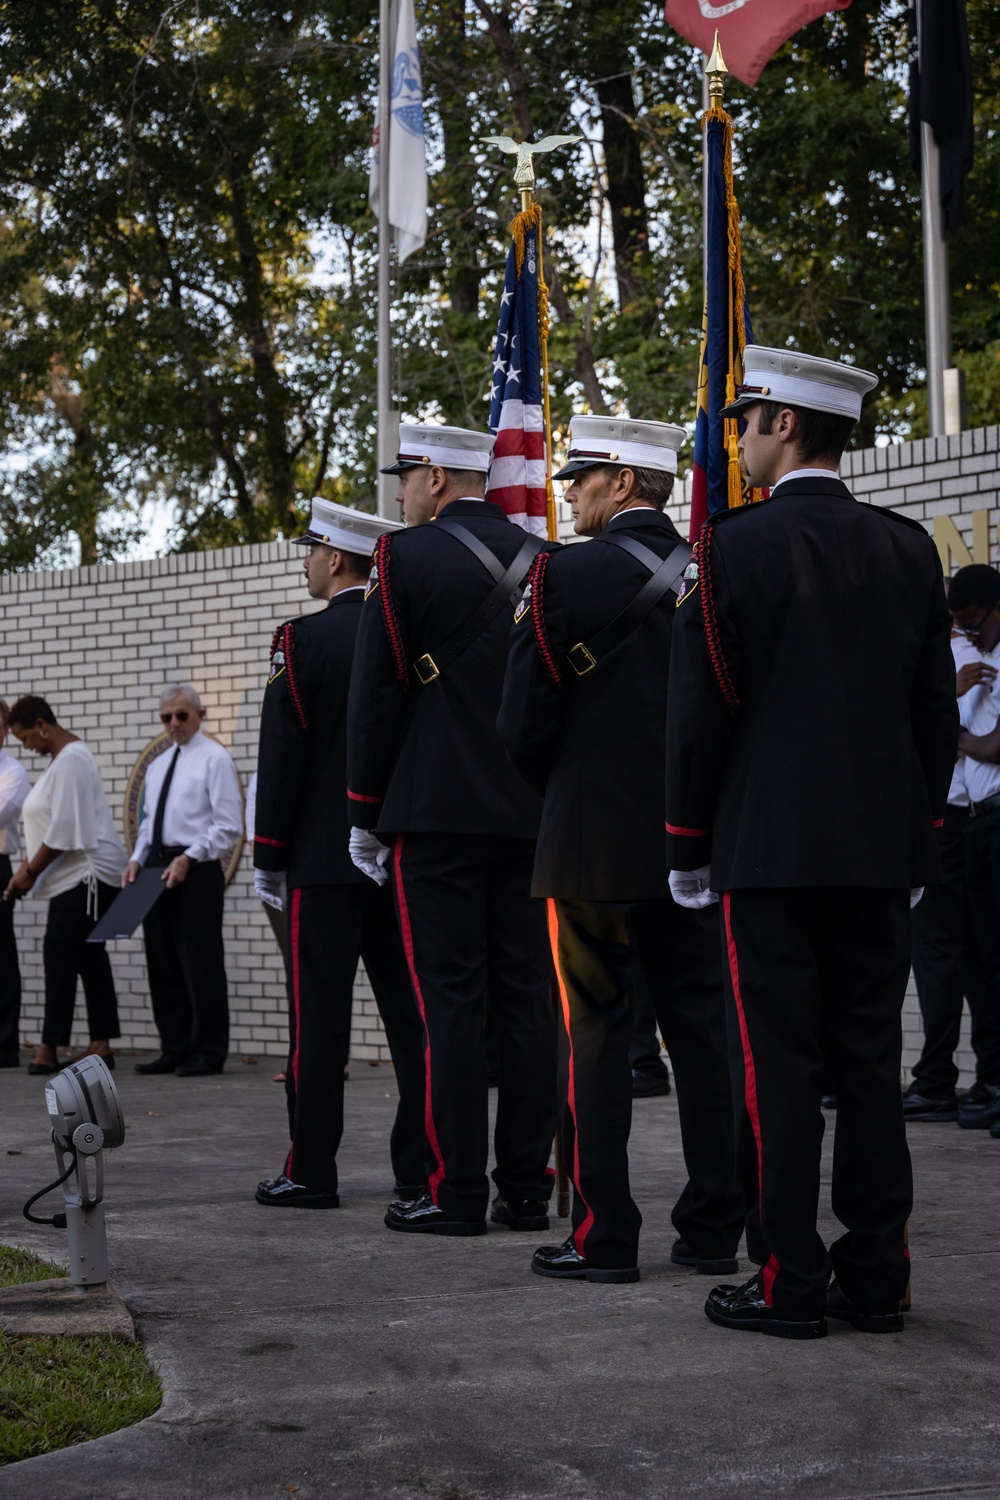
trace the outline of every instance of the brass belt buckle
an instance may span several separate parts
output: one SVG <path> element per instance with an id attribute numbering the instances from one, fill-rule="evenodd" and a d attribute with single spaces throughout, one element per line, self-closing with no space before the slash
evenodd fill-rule
<path id="1" fill-rule="evenodd" d="M 425 653 L 414 662 L 414 669 L 423 685 L 429 685 L 440 676 L 440 672 L 430 653 Z"/>
<path id="2" fill-rule="evenodd" d="M 576 674 L 582 676 L 586 675 L 596 667 L 597 661 L 585 645 L 581 642 L 573 646 L 567 654 L 567 657 Z"/>

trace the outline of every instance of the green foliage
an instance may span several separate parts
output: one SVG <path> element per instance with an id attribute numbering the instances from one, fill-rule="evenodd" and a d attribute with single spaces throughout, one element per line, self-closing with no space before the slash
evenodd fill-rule
<path id="1" fill-rule="evenodd" d="M 313 494 L 369 505 L 374 488 L 376 234 L 366 197 L 377 66 L 376 0 L 179 0 L 167 8 L 158 0 L 0 0 L 0 443 L 0 568 L 111 558 L 126 552 L 148 523 L 150 504 L 173 507 L 172 547 L 191 548 L 289 534 Z M 556 430 L 581 407 L 682 420 L 691 417 L 701 313 L 701 57 L 664 25 L 661 0 L 532 0 L 417 0 L 433 169 L 428 243 L 395 274 L 393 394 L 405 414 L 485 425 L 492 341 L 510 218 L 517 206 L 508 159 L 479 144 L 482 135 L 579 131 L 584 142 L 544 159 L 540 172 L 553 317 L 549 354 Z M 907 159 L 905 0 L 859 0 L 797 33 L 749 91 L 730 79 L 747 282 L 756 338 L 855 358 L 883 381 L 857 438 L 920 433 L 924 327 L 918 184 Z M 1000 419 L 991 348 L 1000 340 L 1000 10 L 987 0 L 968 0 L 975 70 L 977 150 L 963 227 L 950 243 L 955 348 L 978 393 L 969 413 Z"/>
<path id="2" fill-rule="evenodd" d="M 42 1258 L 29 1251 L 19 1247 L 0 1245 L 0 1287 L 5 1287 L 68 1276 L 66 1269 Z"/>

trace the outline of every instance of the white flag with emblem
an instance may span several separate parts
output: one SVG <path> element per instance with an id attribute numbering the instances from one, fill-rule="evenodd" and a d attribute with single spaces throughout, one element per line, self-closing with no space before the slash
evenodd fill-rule
<path id="1" fill-rule="evenodd" d="M 392 64 L 389 141 L 389 223 L 395 229 L 398 261 L 402 262 L 425 243 L 428 193 L 422 90 L 413 0 L 400 0 Z M 373 212 L 378 213 L 378 188 L 381 150 L 376 126 L 369 183 L 369 201 Z"/>

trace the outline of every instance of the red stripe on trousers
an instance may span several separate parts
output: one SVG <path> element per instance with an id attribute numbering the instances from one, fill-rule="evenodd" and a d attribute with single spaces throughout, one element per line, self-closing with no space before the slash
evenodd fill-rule
<path id="1" fill-rule="evenodd" d="M 428 1142 L 437 1164 L 428 1181 L 433 1202 L 438 1206 L 438 1188 L 445 1175 L 445 1167 L 433 1115 L 432 1070 L 431 1044 L 422 989 L 415 965 L 412 930 L 401 870 L 404 837 L 400 834 L 395 842 L 394 875 L 399 913 L 401 935 L 412 985 L 425 1031 L 425 1126 Z"/>
<path id="2" fill-rule="evenodd" d="M 290 920 L 290 933 L 293 1005 L 295 1017 L 295 1045 L 291 1060 L 292 1079 L 297 1099 L 301 1032 L 300 959 L 300 921 L 301 889 L 293 889 L 291 893 Z M 288 1154 L 285 1175 L 294 1181 L 293 1171 L 294 1137 Z"/>
<path id="3" fill-rule="evenodd" d="M 763 1194 L 763 1159 L 762 1136 L 758 1105 L 755 1067 L 742 1000 L 739 973 L 738 958 L 731 925 L 730 892 L 724 892 L 722 898 L 728 963 L 739 1022 L 745 1072 L 745 1099 L 755 1141 L 758 1161 L 758 1213 L 763 1230 L 762 1198 Z M 765 1303 L 771 1307 L 774 1281 L 781 1266 L 772 1253 L 762 1271 L 762 1279 Z"/>
<path id="4" fill-rule="evenodd" d="M 581 1256 L 585 1255 L 585 1242 L 594 1222 L 594 1214 L 583 1193 L 581 1186 L 580 1141 L 576 1104 L 575 1075 L 575 1064 L 568 995 L 559 957 L 559 935 L 558 918 L 554 900 L 550 897 L 547 901 L 549 937 L 559 992 L 562 1014 L 569 1045 L 568 1088 L 568 1105 L 574 1124 L 574 1141 L 572 1174 L 575 1189 L 587 1211 L 583 1222 L 573 1233 L 574 1246 Z"/>

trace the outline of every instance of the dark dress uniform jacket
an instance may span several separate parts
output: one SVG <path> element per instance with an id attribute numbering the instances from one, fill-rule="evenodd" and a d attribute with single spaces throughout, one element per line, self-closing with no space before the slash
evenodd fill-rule
<path id="1" fill-rule="evenodd" d="M 371 883 L 353 864 L 347 851 L 352 819 L 346 795 L 345 724 L 348 690 L 363 597 L 361 588 L 338 592 L 323 611 L 287 622 L 277 629 L 272 645 L 269 677 L 263 700 L 259 744 L 254 864 L 264 870 L 286 870 L 290 888 Z"/>
<path id="2" fill-rule="evenodd" d="M 919 525 L 893 513 L 858 503 L 837 476 L 789 481 L 770 500 L 708 521 L 696 549 L 700 578 L 678 603 L 670 670 L 670 711 L 667 736 L 667 821 L 671 867 L 690 870 L 711 863 L 713 888 L 820 886 L 918 887 L 939 877 L 935 827 L 942 820 L 956 752 L 958 721 L 948 613 L 937 549 Z"/>
<path id="3" fill-rule="evenodd" d="M 491 594 L 495 581 L 466 545 L 432 523 L 380 537 L 364 606 L 350 693 L 348 736 L 348 783 L 353 823 L 385 835 L 425 832 L 534 838 L 541 806 L 508 762 L 496 728 L 509 637 L 510 613 L 506 607 L 437 680 L 424 687 L 413 668 L 414 660 L 442 645 Z M 525 531 L 507 520 L 500 507 L 488 502 L 460 498 L 446 506 L 440 515 L 459 522 L 488 547 L 506 568 L 525 542 Z"/>
<path id="4" fill-rule="evenodd" d="M 630 604 L 651 575 L 631 554 L 601 539 L 569 546 L 536 560 L 511 636 L 511 650 L 499 727 L 509 755 L 524 779 L 545 798 L 534 866 L 532 894 L 593 901 L 658 900 L 668 896 L 663 784 L 667 673 L 677 595 L 670 589 L 632 633 L 583 677 L 575 672 L 566 655 L 578 641 L 586 643 Z M 663 559 L 683 542 L 669 518 L 653 509 L 634 509 L 614 517 L 607 533 L 632 538 Z"/>

